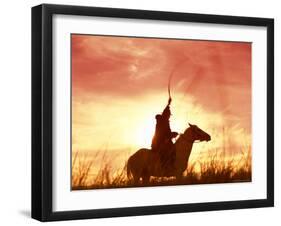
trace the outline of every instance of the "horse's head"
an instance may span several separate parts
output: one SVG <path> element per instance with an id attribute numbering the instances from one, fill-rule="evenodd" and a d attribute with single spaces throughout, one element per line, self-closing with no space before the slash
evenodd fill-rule
<path id="1" fill-rule="evenodd" d="M 188 139 L 190 139 L 192 141 L 197 141 L 195 140 L 204 141 L 209 141 L 211 140 L 211 136 L 207 133 L 205 132 L 197 126 L 195 125 L 193 125 L 189 123 L 189 128 L 186 129 L 183 135 Z"/>

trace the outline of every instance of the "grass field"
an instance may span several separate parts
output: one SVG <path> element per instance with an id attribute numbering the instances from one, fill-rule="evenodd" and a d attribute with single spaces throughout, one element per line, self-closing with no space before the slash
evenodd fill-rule
<path id="1" fill-rule="evenodd" d="M 250 149 L 241 150 L 234 155 L 228 157 L 225 153 L 225 150 L 212 150 L 204 154 L 200 154 L 195 157 L 190 159 L 186 170 L 182 179 L 179 181 L 174 177 L 165 177 L 161 178 L 151 177 L 149 184 L 137 186 L 156 186 L 179 185 L 202 184 L 222 183 L 245 182 L 250 182 L 252 174 L 251 169 L 251 153 Z M 81 152 L 74 152 L 72 159 L 72 189 L 75 190 L 91 189 L 112 188 L 131 187 L 135 186 L 132 181 L 127 178 L 126 166 L 125 164 L 130 154 L 122 156 L 123 158 L 116 156 L 108 156 L 106 151 L 99 151 L 92 154 L 85 154 Z M 115 161 L 123 162 L 120 167 L 115 167 Z"/>

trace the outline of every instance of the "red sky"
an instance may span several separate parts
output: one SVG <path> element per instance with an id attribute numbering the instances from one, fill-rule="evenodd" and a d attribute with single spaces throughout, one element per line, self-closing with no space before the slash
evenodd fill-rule
<path id="1" fill-rule="evenodd" d="M 227 127 L 250 135 L 251 127 L 251 43 L 182 40 L 120 37 L 106 36 L 72 35 L 72 78 L 73 100 L 73 141 L 77 148 L 89 142 L 88 146 L 83 148 L 96 148 L 93 141 L 88 139 L 102 139 L 102 135 L 105 136 L 107 130 L 113 129 L 119 131 L 123 129 L 124 122 L 135 128 L 139 124 L 135 124 L 134 120 L 141 120 L 146 124 L 154 125 L 154 115 L 162 111 L 167 101 L 167 85 L 169 76 L 174 69 L 171 87 L 173 102 L 171 109 L 174 117 L 171 121 L 183 116 L 183 112 L 178 115 L 173 114 L 184 110 L 189 117 L 198 123 L 202 121 L 204 126 L 210 129 Z M 146 118 L 140 118 L 137 114 L 145 114 Z M 117 136 L 115 144 L 119 140 L 121 136 Z M 115 138 L 111 138 L 113 145 Z M 115 121 L 119 121 L 118 126 Z M 109 128 L 104 128 L 109 124 Z"/>

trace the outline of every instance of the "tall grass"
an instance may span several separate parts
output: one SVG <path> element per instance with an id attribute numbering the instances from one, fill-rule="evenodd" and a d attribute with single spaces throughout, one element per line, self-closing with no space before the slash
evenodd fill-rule
<path id="1" fill-rule="evenodd" d="M 93 162 L 92 158 L 90 158 L 86 155 L 79 155 L 79 153 L 77 151 L 72 157 L 72 166 L 74 166 L 76 167 L 72 167 L 72 187 L 77 187 L 77 188 L 81 187 L 82 188 L 86 186 L 87 186 L 87 180 L 89 176 L 90 172 Z"/>
<path id="2" fill-rule="evenodd" d="M 144 185 L 148 186 L 175 185 L 186 184 L 202 184 L 219 183 L 242 182 L 251 181 L 252 170 L 251 161 L 251 151 L 249 150 L 241 151 L 233 156 L 225 156 L 225 150 L 220 151 L 218 150 L 208 151 L 207 156 L 196 156 L 197 160 L 191 159 L 182 179 L 177 181 L 175 177 L 165 177 L 161 178 L 151 177 L 149 184 Z M 117 169 L 113 167 L 114 163 L 114 159 L 107 156 L 105 151 L 99 151 L 92 155 L 76 152 L 73 154 L 72 165 L 72 189 L 75 190 L 87 189 L 110 188 L 130 187 L 135 186 L 127 177 L 125 162 L 122 167 Z"/>

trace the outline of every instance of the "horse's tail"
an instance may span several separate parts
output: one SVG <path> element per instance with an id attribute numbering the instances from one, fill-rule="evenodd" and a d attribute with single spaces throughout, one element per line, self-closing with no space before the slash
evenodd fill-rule
<path id="1" fill-rule="evenodd" d="M 132 179 L 137 173 L 137 175 L 141 173 L 143 167 L 144 167 L 143 163 L 144 165 L 143 153 L 147 152 L 147 149 L 141 148 L 143 149 L 140 149 L 132 155 L 131 155 L 127 161 L 126 165 L 127 171 L 127 178 L 130 179 Z"/>
<path id="2" fill-rule="evenodd" d="M 132 174 L 131 161 L 130 162 L 131 158 L 131 156 L 126 163 L 127 178 L 130 180 L 132 178 Z"/>

